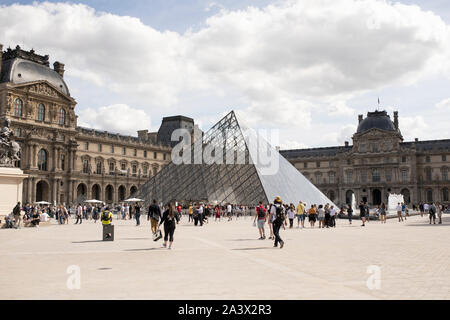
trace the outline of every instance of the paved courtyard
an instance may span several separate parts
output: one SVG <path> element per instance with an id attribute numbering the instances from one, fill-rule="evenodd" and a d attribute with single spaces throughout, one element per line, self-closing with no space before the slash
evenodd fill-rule
<path id="1" fill-rule="evenodd" d="M 82 225 L 53 225 L 36 229 L 0 230 L 0 299 L 377 299 L 450 299 L 450 215 L 444 215 L 444 225 L 429 225 L 427 219 L 416 216 L 401 224 L 391 218 L 385 226 L 373 220 L 363 229 L 357 220 L 351 227 L 347 221 L 338 221 L 337 229 L 300 229 L 282 230 L 281 235 L 286 244 L 284 249 L 273 249 L 271 240 L 257 240 L 259 234 L 249 218 L 228 222 L 211 222 L 203 227 L 194 227 L 184 218 L 177 228 L 173 250 L 161 249 L 161 242 L 154 243 L 151 239 L 150 225 L 145 219 L 139 228 L 131 221 L 115 221 L 115 242 L 101 242 L 101 225 L 86 220 Z M 68 289 L 67 283 L 73 283 L 75 273 L 69 273 L 80 267 L 80 289 Z"/>

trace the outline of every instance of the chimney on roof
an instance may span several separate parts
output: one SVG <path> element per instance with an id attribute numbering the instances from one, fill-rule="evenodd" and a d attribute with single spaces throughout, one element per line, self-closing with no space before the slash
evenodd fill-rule
<path id="1" fill-rule="evenodd" d="M 363 115 L 359 115 L 358 118 L 358 123 L 361 123 L 363 119 Z"/>
<path id="2" fill-rule="evenodd" d="M 347 141 L 345 141 L 345 147 L 348 147 L 349 146 L 349 142 Z"/>
<path id="3" fill-rule="evenodd" d="M 64 71 L 65 73 L 64 67 L 65 65 L 57 61 L 53 64 L 54 68 L 54 72 L 55 71 L 62 77 L 64 77 Z"/>
<path id="4" fill-rule="evenodd" d="M 398 111 L 394 111 L 394 125 L 396 130 L 400 129 L 399 128 L 398 113 Z"/>
<path id="5" fill-rule="evenodd" d="M 2 66 L 2 62 L 3 50 L 3 46 L 4 45 L 0 44 L 0 74 L 1 76 Z"/>

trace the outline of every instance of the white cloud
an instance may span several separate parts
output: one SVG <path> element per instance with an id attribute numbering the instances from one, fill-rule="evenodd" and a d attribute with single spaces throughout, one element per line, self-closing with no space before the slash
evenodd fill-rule
<path id="1" fill-rule="evenodd" d="M 86 127 L 94 128 L 107 131 L 114 133 L 116 132 L 136 136 L 138 130 L 147 129 L 150 127 L 150 116 L 145 111 L 133 108 L 124 104 L 115 104 L 117 105 L 104 106 L 97 109 L 89 108 L 81 110 L 79 114 L 79 125 Z"/>
<path id="2" fill-rule="evenodd" d="M 163 112 L 167 115 L 181 109 L 187 98 L 208 95 L 208 109 L 200 99 L 189 111 L 193 117 L 221 114 L 230 105 L 225 102 L 211 105 L 216 97 L 223 99 L 232 96 L 241 103 L 238 109 L 252 125 L 264 122 L 282 129 L 301 125 L 313 142 L 320 138 L 312 130 L 312 114 L 319 106 L 330 105 L 329 113 L 314 123 L 326 124 L 335 121 L 330 117 L 354 115 L 354 110 L 345 102 L 362 93 L 394 85 L 411 84 L 436 73 L 448 72 L 449 40 L 448 26 L 437 16 L 418 7 L 376 0 L 305 0 L 301 1 L 287 1 L 260 9 L 252 7 L 237 11 L 222 10 L 208 19 L 202 29 L 181 34 L 168 31 L 161 32 L 132 17 L 97 12 L 88 6 L 81 4 L 37 2 L 30 5 L 13 5 L 0 7 L 0 41 L 6 45 L 14 46 L 18 43 L 66 63 L 67 79 L 74 78 L 92 83 L 103 95 L 116 94 L 128 105 L 145 106 L 146 113 Z M 80 115 L 80 122 L 108 126 L 129 132 L 130 127 L 122 127 L 106 115 L 107 109 L 94 109 L 98 122 Z M 341 140 L 341 136 L 335 134 L 328 141 Z M 211 9 L 221 5 L 212 2 L 207 8 Z"/>
<path id="3" fill-rule="evenodd" d="M 420 137 L 427 136 L 427 131 L 433 123 L 428 124 L 425 120 L 423 116 L 417 115 L 418 116 L 399 117 L 399 124 L 403 137 L 405 141 L 411 141 L 415 138 Z"/>
<path id="4" fill-rule="evenodd" d="M 450 98 L 446 99 L 445 99 L 435 105 L 436 109 L 440 111 L 450 111 Z"/>

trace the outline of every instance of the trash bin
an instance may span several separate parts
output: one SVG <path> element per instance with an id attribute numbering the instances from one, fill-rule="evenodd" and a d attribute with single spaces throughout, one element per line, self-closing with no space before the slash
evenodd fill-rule
<path id="1" fill-rule="evenodd" d="M 114 241 L 114 225 L 110 224 L 108 225 L 103 225 L 103 241 Z M 108 234 L 110 234 L 109 238 L 108 235 Z"/>

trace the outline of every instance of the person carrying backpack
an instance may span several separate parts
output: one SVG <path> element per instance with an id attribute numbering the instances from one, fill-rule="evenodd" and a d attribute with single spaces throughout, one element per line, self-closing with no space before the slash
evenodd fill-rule
<path id="1" fill-rule="evenodd" d="M 110 225 L 112 221 L 113 217 L 113 215 L 109 209 L 109 207 L 106 207 L 102 213 L 101 218 L 102 224 L 105 225 Z"/>
<path id="2" fill-rule="evenodd" d="M 263 205 L 261 201 L 260 200 L 259 205 L 256 209 L 256 213 L 254 221 L 255 224 L 257 220 L 257 225 L 260 235 L 259 241 L 260 240 L 264 240 L 265 238 L 266 240 L 264 227 L 266 219 L 266 214 L 267 216 L 266 210 Z"/>
<path id="3" fill-rule="evenodd" d="M 283 222 L 286 227 L 287 225 L 286 218 L 281 198 L 279 196 L 274 199 L 274 204 L 271 209 L 270 216 L 271 221 L 272 219 L 274 237 L 275 237 L 274 247 L 278 247 L 278 243 L 280 243 L 280 249 L 284 247 L 284 242 L 281 238 L 279 234 L 280 229 L 283 224 Z"/>

